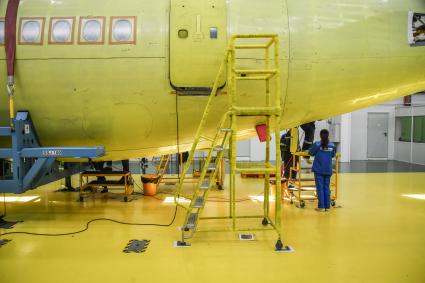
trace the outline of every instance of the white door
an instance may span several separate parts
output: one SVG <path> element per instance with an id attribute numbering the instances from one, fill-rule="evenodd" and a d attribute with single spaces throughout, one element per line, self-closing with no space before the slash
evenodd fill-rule
<path id="1" fill-rule="evenodd" d="M 367 140 L 367 157 L 370 159 L 388 159 L 388 131 L 389 113 L 368 113 Z"/>

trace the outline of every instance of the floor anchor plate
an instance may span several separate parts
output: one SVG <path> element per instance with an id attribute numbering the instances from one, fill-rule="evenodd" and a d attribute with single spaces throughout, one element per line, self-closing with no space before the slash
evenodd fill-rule
<path id="1" fill-rule="evenodd" d="M 141 253 L 145 252 L 150 242 L 150 240 L 130 240 L 128 244 L 126 246 L 123 251 L 125 253 Z"/>
<path id="2" fill-rule="evenodd" d="M 12 240 L 4 239 L 0 239 L 0 247 L 1 247 L 5 245 Z"/>
<path id="3" fill-rule="evenodd" d="M 187 248 L 191 246 L 189 243 L 181 241 L 174 241 L 174 247 L 179 248 Z"/>

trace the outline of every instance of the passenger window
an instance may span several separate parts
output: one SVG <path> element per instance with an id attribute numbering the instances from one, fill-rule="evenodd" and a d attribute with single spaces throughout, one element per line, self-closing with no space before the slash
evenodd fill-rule
<path id="1" fill-rule="evenodd" d="M 1 19 L 0 22 L 0 45 L 4 45 L 5 41 L 5 23 L 4 19 Z"/>
<path id="2" fill-rule="evenodd" d="M 111 44 L 136 44 L 136 36 L 137 34 L 136 29 L 137 25 L 136 21 L 136 17 L 111 17 L 110 28 L 110 35 L 109 40 Z"/>
<path id="3" fill-rule="evenodd" d="M 44 18 L 21 18 L 20 20 L 19 39 L 19 44 L 37 45 L 41 45 L 43 42 Z"/>
<path id="4" fill-rule="evenodd" d="M 74 24 L 75 18 L 69 17 L 71 18 L 51 18 L 50 21 L 49 44 L 71 44 L 73 43 L 74 35 Z"/>
<path id="5" fill-rule="evenodd" d="M 104 34 L 105 26 L 105 17 L 80 17 L 79 34 L 79 44 L 103 44 L 105 36 Z"/>

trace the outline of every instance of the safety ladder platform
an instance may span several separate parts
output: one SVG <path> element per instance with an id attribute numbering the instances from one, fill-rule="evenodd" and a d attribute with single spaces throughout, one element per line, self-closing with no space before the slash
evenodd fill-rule
<path id="1" fill-rule="evenodd" d="M 195 152 L 201 142 L 210 142 L 208 155 L 198 183 L 195 189 L 189 206 L 183 206 L 179 201 L 182 187 L 189 167 L 187 163 L 182 175 L 175 197 L 176 204 L 184 207 L 187 211 L 185 219 L 181 228 L 182 240 L 177 242 L 177 246 L 188 246 L 187 240 L 193 237 L 198 228 L 199 220 L 218 219 L 232 219 L 232 230 L 237 232 L 236 219 L 243 218 L 262 218 L 262 224 L 277 232 L 278 238 L 276 245 L 276 250 L 284 249 L 281 239 L 281 202 L 275 201 L 275 220 L 270 217 L 270 200 L 269 196 L 270 188 L 269 180 L 271 173 L 275 175 L 279 187 L 281 182 L 280 169 L 280 152 L 279 141 L 276 141 L 276 154 L 277 160 L 276 164 L 271 164 L 270 157 L 270 137 L 272 129 L 272 118 L 274 126 L 273 131 L 278 136 L 280 132 L 280 121 L 282 100 L 280 78 L 279 40 L 277 34 L 249 34 L 245 35 L 235 35 L 231 37 L 230 44 L 215 80 L 211 93 L 194 139 L 188 161 L 192 160 Z M 247 116 L 263 116 L 267 125 L 266 162 L 262 163 L 236 163 L 237 125 L 238 118 Z M 252 216 L 236 216 L 236 175 L 243 172 L 264 173 L 266 177 L 264 197 L 264 214 Z M 200 217 L 207 201 L 208 194 L 212 187 L 212 182 L 217 172 L 219 161 L 223 159 L 227 146 L 229 150 L 229 158 L 230 176 L 229 180 L 230 207 L 229 216 L 217 217 Z M 229 109 L 217 125 L 217 131 L 215 137 L 209 137 L 205 135 L 205 125 L 220 83 L 220 79 L 227 67 L 227 91 L 229 99 Z M 265 94 L 260 94 L 266 103 L 260 107 L 251 107 L 239 105 L 238 99 L 239 93 L 236 85 L 236 81 L 264 81 L 266 88 Z M 236 63 L 237 59 L 236 54 L 237 50 L 248 50 L 256 49 L 265 51 L 264 68 L 255 69 L 243 68 L 238 68 Z M 253 39 L 256 44 L 249 44 L 238 42 L 242 39 L 248 41 Z M 272 80 L 275 84 L 272 96 L 270 84 Z M 277 195 L 279 198 L 281 193 L 279 188 Z M 260 40 L 265 42 L 259 44 Z"/>

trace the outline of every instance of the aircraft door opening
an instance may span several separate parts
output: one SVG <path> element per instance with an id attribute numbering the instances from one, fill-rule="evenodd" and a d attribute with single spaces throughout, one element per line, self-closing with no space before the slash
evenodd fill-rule
<path id="1" fill-rule="evenodd" d="M 221 63 L 223 59 L 227 45 L 227 19 L 226 4 L 225 0 L 171 0 L 170 23 L 170 81 L 172 86 L 178 90 L 205 90 L 211 88 L 214 82 Z M 225 75 L 221 80 L 220 85 L 225 85 Z"/>

